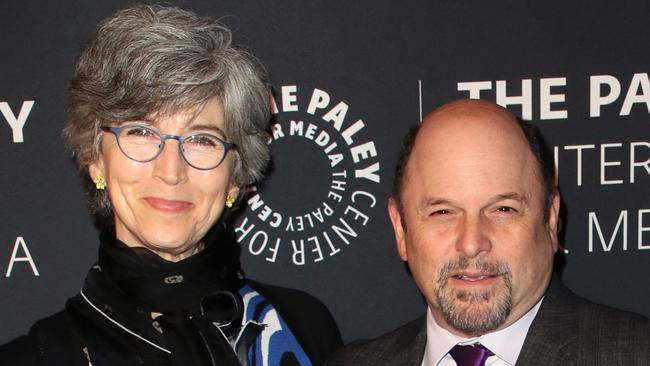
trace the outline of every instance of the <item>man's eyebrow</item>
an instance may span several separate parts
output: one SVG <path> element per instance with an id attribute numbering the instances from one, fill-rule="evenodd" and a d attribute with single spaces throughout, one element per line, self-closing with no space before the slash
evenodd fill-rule
<path id="1" fill-rule="evenodd" d="M 429 205 L 446 204 L 451 202 L 451 200 L 445 198 L 441 198 L 433 197 L 432 198 L 428 198 L 425 202 L 428 206 Z"/>
<path id="2" fill-rule="evenodd" d="M 492 201 L 496 202 L 498 201 L 505 200 L 509 199 L 518 201 L 523 203 L 524 204 L 529 204 L 529 200 L 527 196 L 514 192 L 509 192 L 505 193 L 499 194 L 498 195 L 494 197 Z"/>
<path id="3" fill-rule="evenodd" d="M 438 205 L 450 204 L 451 200 L 443 198 L 435 197 L 431 197 L 424 200 L 423 200 L 420 206 L 422 207 L 426 207 Z"/>

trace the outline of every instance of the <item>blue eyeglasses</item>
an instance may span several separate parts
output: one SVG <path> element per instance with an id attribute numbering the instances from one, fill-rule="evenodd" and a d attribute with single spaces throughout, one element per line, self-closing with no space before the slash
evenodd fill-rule
<path id="1" fill-rule="evenodd" d="M 130 159 L 139 162 L 148 162 L 153 160 L 161 154 L 166 139 L 173 139 L 179 141 L 179 150 L 184 160 L 192 167 L 201 170 L 207 170 L 214 169 L 222 163 L 228 151 L 235 148 L 235 144 L 226 142 L 213 135 L 205 133 L 189 133 L 181 136 L 161 133 L 151 126 L 143 123 L 130 123 L 117 127 L 102 127 L 102 130 L 113 133 L 116 137 L 118 145 L 122 153 Z"/>

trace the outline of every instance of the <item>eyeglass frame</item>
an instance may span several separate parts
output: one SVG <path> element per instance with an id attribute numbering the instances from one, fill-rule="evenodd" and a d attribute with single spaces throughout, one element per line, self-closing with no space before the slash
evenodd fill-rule
<path id="1" fill-rule="evenodd" d="M 133 161 L 144 163 L 155 160 L 162 152 L 164 148 L 166 140 L 171 139 L 178 141 L 178 145 L 179 151 L 184 161 L 193 168 L 199 170 L 211 170 L 217 168 L 225 159 L 229 151 L 236 148 L 236 144 L 225 141 L 214 135 L 202 133 L 189 133 L 181 135 L 167 134 L 162 133 L 152 126 L 144 123 L 139 123 L 127 123 L 117 127 L 105 126 L 100 127 L 100 129 L 106 132 L 110 132 L 115 136 L 119 148 L 123 155 Z M 125 153 L 120 143 L 120 138 L 121 130 L 128 127 L 133 127 L 136 126 L 142 127 L 151 130 L 158 135 L 160 139 L 160 143 L 158 146 L 158 151 L 152 158 L 144 160 L 137 160 Z M 217 164 L 209 168 L 200 168 L 189 162 L 184 152 L 183 145 L 184 141 L 189 138 L 198 135 L 208 135 L 214 137 L 223 145 L 224 149 L 223 155 Z"/>

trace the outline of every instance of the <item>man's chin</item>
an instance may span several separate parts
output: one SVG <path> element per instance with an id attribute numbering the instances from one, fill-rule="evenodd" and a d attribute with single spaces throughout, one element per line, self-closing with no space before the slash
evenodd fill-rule
<path id="1" fill-rule="evenodd" d="M 512 303 L 510 290 L 502 284 L 501 286 L 493 286 L 469 288 L 464 287 L 458 288 L 450 288 L 446 291 L 438 296 L 438 303 L 442 314 L 446 321 L 450 326 L 467 335 L 480 335 L 494 330 L 504 323 L 511 310 Z"/>

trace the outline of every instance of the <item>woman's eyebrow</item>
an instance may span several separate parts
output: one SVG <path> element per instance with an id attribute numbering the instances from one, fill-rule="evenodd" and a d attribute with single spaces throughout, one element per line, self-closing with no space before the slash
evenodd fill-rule
<path id="1" fill-rule="evenodd" d="M 210 124 L 200 123 L 198 124 L 192 124 L 188 126 L 188 130 L 194 131 L 195 130 L 206 130 L 213 131 L 217 133 L 222 136 L 226 136 L 225 135 L 224 131 L 215 124 Z"/>

